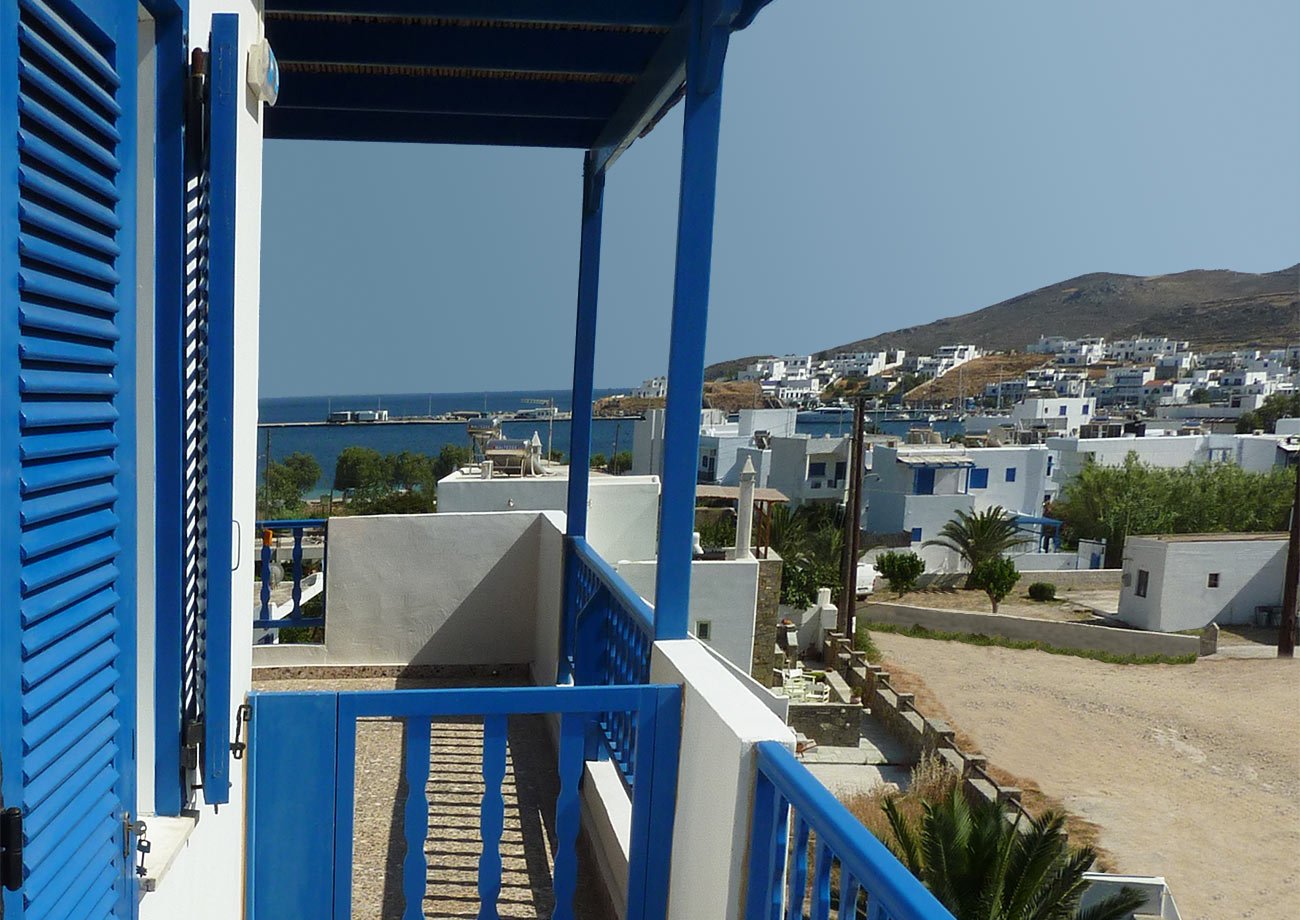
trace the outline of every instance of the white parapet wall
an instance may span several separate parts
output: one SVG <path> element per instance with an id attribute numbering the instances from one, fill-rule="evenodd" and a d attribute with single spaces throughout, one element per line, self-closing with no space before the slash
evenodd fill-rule
<path id="1" fill-rule="evenodd" d="M 689 627 L 693 635 L 700 635 L 699 624 L 707 621 L 710 646 L 738 668 L 748 674 L 752 671 L 756 611 L 759 579 L 759 562 L 753 559 L 695 561 L 692 565 L 689 602 Z M 614 567 L 632 589 L 653 606 L 655 597 L 657 562 L 616 562 Z"/>
<path id="2" fill-rule="evenodd" d="M 589 484 L 587 539 L 591 546 L 607 561 L 654 559 L 656 552 L 660 484 L 657 476 L 614 476 L 592 473 Z M 566 511 L 568 495 L 568 467 L 555 467 L 546 475 L 526 477 L 498 476 L 485 480 L 477 473 L 456 471 L 438 482 L 438 512 L 495 512 L 531 510 Z"/>
<path id="3" fill-rule="evenodd" d="M 553 512 L 520 511 L 495 514 L 445 514 L 338 517 L 329 520 L 325 645 L 268 645 L 253 648 L 256 666 L 408 666 L 486 666 L 516 664 L 531 665 L 540 680 L 554 681 L 562 584 L 563 516 Z"/>
<path id="4" fill-rule="evenodd" d="M 668 917 L 672 920 L 739 920 L 743 907 L 756 764 L 753 747 L 760 741 L 775 740 L 794 750 L 794 737 L 791 730 L 695 639 L 656 642 L 652 655 L 651 682 L 683 686 L 683 725 L 672 851 Z"/>

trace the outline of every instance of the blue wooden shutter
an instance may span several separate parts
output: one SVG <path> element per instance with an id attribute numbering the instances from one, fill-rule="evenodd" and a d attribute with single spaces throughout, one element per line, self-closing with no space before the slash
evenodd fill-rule
<path id="1" fill-rule="evenodd" d="M 206 606 L 203 621 L 203 679 L 204 733 L 203 788 L 205 801 L 213 805 L 229 801 L 231 648 L 233 606 L 232 570 L 239 547 L 235 544 L 233 499 L 235 206 L 237 119 L 242 100 L 238 48 L 238 15 L 217 13 L 212 17 L 209 94 L 209 141 L 206 178 L 208 235 L 206 256 L 207 326 L 206 464 L 208 476 L 206 494 Z M 239 608 L 251 617 L 251 597 L 245 597 Z"/>
<path id="2" fill-rule="evenodd" d="M 25 822 L 22 890 L 5 896 L 6 917 L 128 917 L 135 889 L 124 849 L 124 819 L 134 803 L 135 573 L 134 415 L 135 133 L 136 5 L 98 0 L 20 0 L 0 6 L 0 431 L 0 758 L 4 806 L 21 808 Z"/>

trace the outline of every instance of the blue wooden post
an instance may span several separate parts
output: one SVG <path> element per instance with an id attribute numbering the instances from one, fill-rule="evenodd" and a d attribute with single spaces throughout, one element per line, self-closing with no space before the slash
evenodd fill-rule
<path id="1" fill-rule="evenodd" d="M 584 168 L 584 184 L 572 397 L 572 412 L 566 534 L 585 537 L 586 533 L 593 386 L 600 253 L 605 173 L 594 168 L 592 155 L 588 152 Z"/>
<path id="2" fill-rule="evenodd" d="M 584 181 L 573 379 L 569 473 L 566 513 L 566 533 L 570 536 L 585 536 L 589 488 L 591 429 L 600 251 L 603 208 L 604 170 L 595 166 L 592 154 L 588 152 L 584 166 Z M 574 596 L 575 564 L 570 547 L 566 544 L 564 594 L 557 682 L 566 682 L 570 677 L 576 607 Z"/>
<path id="3" fill-rule="evenodd" d="M 656 584 L 656 639 L 686 638 L 688 631 L 688 607 L 700 417 L 712 241 L 720 113 L 722 66 L 735 9 L 719 11 L 716 1 L 691 0 L 693 25 L 689 40 L 674 290 L 664 440 L 663 476 Z"/>
<path id="4" fill-rule="evenodd" d="M 296 618 L 301 617 L 302 566 L 303 536 L 304 532 L 302 527 L 294 527 L 292 531 L 293 543 L 292 555 L 293 569 L 292 594 L 292 606 L 291 617 Z"/>
<path id="5" fill-rule="evenodd" d="M 272 537 L 270 529 L 265 529 L 262 536 L 260 606 L 259 619 L 268 619 L 270 614 L 271 580 L 272 550 Z"/>

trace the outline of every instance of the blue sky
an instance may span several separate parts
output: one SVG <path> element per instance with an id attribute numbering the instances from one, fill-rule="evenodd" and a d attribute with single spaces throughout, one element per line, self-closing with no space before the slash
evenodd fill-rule
<path id="1" fill-rule="evenodd" d="M 1102 0 L 1087 3 L 777 0 L 731 43 L 726 70 L 707 354 L 710 361 L 764 352 L 804 352 L 974 309 L 1084 272 L 1107 271 L 1147 275 L 1202 267 L 1269 272 L 1300 261 L 1300 5 L 1293 0 L 1223 2 Z M 261 394 L 265 396 L 568 387 L 571 382 L 581 180 L 581 152 L 469 147 L 271 141 L 264 153 Z M 680 107 L 613 166 L 606 191 L 596 386 L 629 386 L 666 369 L 681 131 Z"/>

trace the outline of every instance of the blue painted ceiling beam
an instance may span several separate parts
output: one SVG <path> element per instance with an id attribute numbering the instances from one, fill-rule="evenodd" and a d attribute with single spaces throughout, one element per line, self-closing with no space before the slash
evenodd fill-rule
<path id="1" fill-rule="evenodd" d="M 395 73 L 299 72 L 283 67 L 280 97 L 270 115 L 291 108 L 345 109 L 438 114 L 592 119 L 604 122 L 627 93 L 626 85 L 580 81 L 562 82 L 547 80 L 433 77 Z"/>
<path id="2" fill-rule="evenodd" d="M 677 20 L 684 5 L 683 0 L 266 0 L 266 12 L 281 11 L 354 14 L 373 16 L 380 15 L 458 18 L 482 21 L 497 21 L 615 26 L 670 26 Z"/>
<path id="3" fill-rule="evenodd" d="M 411 24 L 399 21 L 352 21 L 345 19 L 287 20 L 267 14 L 266 33 L 280 61 L 520 71 L 551 73 L 606 75 L 627 78 L 629 84 L 640 74 L 662 41 L 662 31 L 615 32 L 578 29 L 548 29 Z"/>
<path id="4" fill-rule="evenodd" d="M 643 72 L 606 124 L 593 147 L 593 167 L 599 172 L 606 170 L 633 142 L 647 130 L 676 99 L 686 79 L 686 61 L 690 31 L 690 15 L 684 14 L 662 41 Z"/>
<path id="5" fill-rule="evenodd" d="M 266 113 L 265 137 L 275 139 L 311 139 L 552 147 L 589 148 L 602 124 L 596 120 L 501 117 L 466 115 L 437 115 L 333 109 L 281 109 L 277 106 Z"/>

